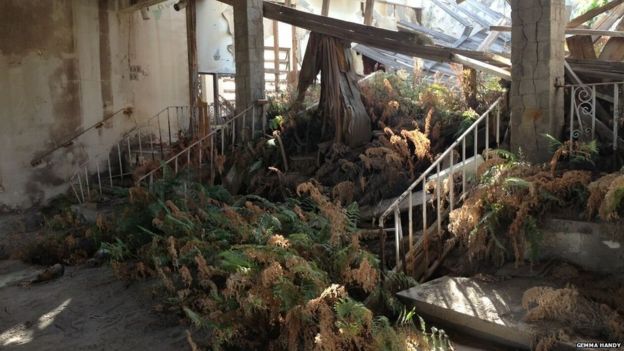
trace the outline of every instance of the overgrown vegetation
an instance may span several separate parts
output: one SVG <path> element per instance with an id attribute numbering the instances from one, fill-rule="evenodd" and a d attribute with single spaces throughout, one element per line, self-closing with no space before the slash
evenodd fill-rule
<path id="1" fill-rule="evenodd" d="M 457 125 L 470 126 L 474 119 L 502 94 L 502 89 L 496 80 L 484 76 L 479 79 L 477 90 L 480 103 L 475 112 L 467 103 L 462 89 L 453 89 L 438 83 L 431 84 L 401 70 L 396 73 L 378 72 L 359 82 L 365 108 L 369 115 L 375 132 L 372 140 L 362 147 L 355 149 L 323 139 L 321 133 L 323 116 L 313 111 L 302 112 L 298 108 L 293 108 L 289 93 L 273 101 L 273 109 L 280 111 L 271 120 L 271 126 L 275 131 L 273 137 L 265 147 L 255 149 L 255 154 L 250 157 L 254 164 L 260 163 L 265 167 L 256 167 L 241 191 L 281 201 L 290 196 L 294 196 L 298 183 L 312 180 L 322 193 L 345 204 L 355 201 L 362 205 L 376 204 L 381 199 L 399 195 L 457 136 Z"/>
<path id="2" fill-rule="evenodd" d="M 576 333 L 600 339 L 613 340 L 621 340 L 624 336 L 624 318 L 615 310 L 605 304 L 598 303 L 587 298 L 576 287 L 570 286 L 560 289 L 556 289 L 548 287 L 535 287 L 528 290 L 523 294 L 522 305 L 527 311 L 525 320 L 531 322 L 546 320 L 555 320 L 567 326 L 568 332 Z M 555 335 L 553 339 L 564 339 L 565 335 Z"/>
<path id="3" fill-rule="evenodd" d="M 179 315 L 192 329 L 187 338 L 192 348 L 218 350 L 445 350 L 450 348 L 448 336 L 434 328 L 430 330 L 398 301 L 394 294 L 417 283 L 401 273 L 381 274 L 377 257 L 360 245 L 357 229 L 358 207 L 355 203 L 344 208 L 326 198 L 312 183 L 304 183 L 297 188 L 298 196 L 276 204 L 256 195 L 232 196 L 223 187 L 205 187 L 197 183 L 181 184 L 185 177 L 155 182 L 152 193 L 140 188 L 131 188 L 128 193 L 128 202 L 107 219 L 100 217 L 96 224 L 85 231 L 82 236 L 100 244 L 100 252 L 106 253 L 116 274 L 125 280 L 156 278 L 161 283 L 155 296 L 160 296 L 156 310 Z M 79 228 L 73 218 L 59 217 L 54 225 L 61 230 L 68 227 Z"/>
<path id="4" fill-rule="evenodd" d="M 471 259 L 481 260 L 487 259 L 499 264 L 513 258 L 519 265 L 527 258 L 532 261 L 538 257 L 542 234 L 539 230 L 539 220 L 544 214 L 566 210 L 573 213 L 585 213 L 587 218 L 593 219 L 597 213 L 601 220 L 610 221 L 618 220 L 623 213 L 624 187 L 624 175 L 620 173 L 597 176 L 590 171 L 574 169 L 580 165 L 592 164 L 597 154 L 596 141 L 586 143 L 575 141 L 562 143 L 551 136 L 546 135 L 552 146 L 553 155 L 549 164 L 543 166 L 530 164 L 520 159 L 515 155 L 501 150 L 491 151 L 486 162 L 479 167 L 478 174 L 481 183 L 468 195 L 461 207 L 451 212 L 449 227 L 450 232 L 461 239 Z"/>

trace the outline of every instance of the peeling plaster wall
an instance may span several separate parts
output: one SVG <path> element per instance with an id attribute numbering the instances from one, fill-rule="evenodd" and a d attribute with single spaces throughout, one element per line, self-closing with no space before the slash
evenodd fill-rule
<path id="1" fill-rule="evenodd" d="M 150 9 L 150 20 L 142 20 L 140 13 L 120 13 L 113 11 L 107 0 L 1 0 L 0 8 L 0 208 L 25 208 L 42 203 L 67 190 L 67 180 L 79 165 L 99 154 L 106 154 L 120 135 L 136 123 L 146 119 L 167 105 L 188 105 L 188 75 L 186 59 L 185 13 L 171 10 L 173 1 L 164 3 Z M 118 115 L 100 129 L 88 132 L 67 148 L 63 148 L 48 157 L 38 167 L 32 167 L 30 163 L 36 156 L 61 143 L 82 129 L 102 120 L 106 116 L 127 106 L 135 106 L 134 114 L 130 116 Z M 130 78 L 130 66 L 138 67 L 140 71 L 132 81 Z"/>

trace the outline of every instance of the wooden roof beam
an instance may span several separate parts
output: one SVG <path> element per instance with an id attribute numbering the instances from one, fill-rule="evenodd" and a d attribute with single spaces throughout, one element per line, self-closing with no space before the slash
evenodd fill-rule
<path id="1" fill-rule="evenodd" d="M 491 30 L 488 34 L 488 36 L 481 43 L 477 49 L 479 51 L 489 51 L 490 46 L 496 41 L 500 34 L 500 32 L 498 31 Z M 507 22 L 506 18 L 504 18 L 500 20 L 499 25 L 503 25 Z"/>
<path id="2" fill-rule="evenodd" d="M 624 37 L 624 31 L 610 31 L 606 30 L 586 29 L 566 29 L 566 34 L 571 35 L 593 35 L 609 37 Z M 495 26 L 490 26 L 490 31 L 507 32 L 511 32 L 512 28 L 511 26 L 502 26 L 499 25 Z"/>
<path id="3" fill-rule="evenodd" d="M 504 69 L 473 59 L 456 53 L 453 57 L 453 61 L 455 62 L 474 69 L 485 72 L 506 80 L 511 81 L 511 73 Z"/>
<path id="4" fill-rule="evenodd" d="M 585 13 L 573 19 L 568 23 L 567 28 L 574 28 L 578 27 L 584 23 L 603 13 L 612 9 L 623 3 L 624 3 L 624 0 L 613 0 L 605 5 L 588 11 Z"/>
<path id="5" fill-rule="evenodd" d="M 322 34 L 388 51 L 440 62 L 455 62 L 505 78 L 510 80 L 510 72 L 484 61 L 499 62 L 501 58 L 496 55 L 475 51 L 418 44 L 419 37 L 409 33 L 392 31 L 308 13 L 265 1 L 263 7 L 264 17 L 289 24 Z M 225 3 L 232 3 L 232 0 L 218 0 Z"/>

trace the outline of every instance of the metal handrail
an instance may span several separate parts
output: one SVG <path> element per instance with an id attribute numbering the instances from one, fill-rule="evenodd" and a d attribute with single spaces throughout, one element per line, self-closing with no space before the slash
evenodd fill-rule
<path id="1" fill-rule="evenodd" d="M 229 124 L 233 124 L 237 120 L 242 118 L 244 124 L 247 113 L 256 107 L 256 103 L 253 103 L 245 109 L 234 116 L 228 119 L 217 128 L 216 128 L 204 136 L 194 142 L 181 151 L 162 163 L 159 167 L 150 171 L 138 179 L 136 183 L 140 185 L 144 181 L 148 178 L 150 179 L 150 184 L 153 183 L 153 178 L 156 173 L 163 170 L 168 165 L 173 162 L 175 162 L 175 167 L 174 171 L 177 175 L 178 169 L 178 158 L 186 153 L 188 159 L 190 162 L 190 153 L 193 148 L 199 145 L 200 147 L 200 153 L 199 157 L 201 162 L 202 157 L 201 154 L 201 145 L 210 138 L 211 145 L 214 145 L 214 135 L 219 131 L 221 131 L 226 128 Z M 222 146 L 221 149 L 222 155 L 225 151 L 225 135 L 223 132 L 221 135 L 222 140 L 221 141 Z M 232 131 L 232 143 L 235 143 L 236 137 L 235 129 L 233 126 Z M 251 135 L 255 135 L 255 121 L 252 125 L 253 130 Z M 211 164 L 213 161 L 211 157 Z"/>
<path id="2" fill-rule="evenodd" d="M 164 152 L 163 145 L 165 145 L 167 140 L 169 145 L 173 143 L 175 132 L 180 130 L 180 118 L 184 118 L 189 106 L 167 106 L 151 117 L 139 125 L 136 125 L 122 135 L 112 147 L 117 149 L 119 172 L 113 172 L 113 166 L 115 160 L 111 160 L 110 154 L 110 150 L 91 157 L 79 165 L 76 171 L 69 177 L 69 183 L 75 196 L 79 202 L 84 202 L 91 194 L 91 190 L 89 182 L 89 166 L 95 159 L 95 164 L 97 175 L 97 186 L 101 195 L 102 193 L 103 183 L 100 170 L 101 163 L 105 160 L 104 172 L 108 171 L 108 179 L 112 187 L 114 178 L 123 178 L 131 173 L 123 166 L 122 159 L 122 154 L 126 154 L 130 155 L 138 152 L 140 156 L 145 153 L 144 145 L 151 145 L 149 150 L 153 158 L 154 146 L 159 146 L 161 157 L 164 157 Z M 167 112 L 165 123 L 165 134 L 163 138 L 161 118 L 164 112 Z M 157 128 L 158 132 L 156 136 L 151 133 L 143 133 L 144 128 Z M 171 121 L 172 117 L 171 109 L 174 111 L 173 118 L 177 119 L 177 130 L 173 130 Z M 137 137 L 138 145 L 138 149 L 132 150 L 133 141 L 130 140 Z M 192 122 L 189 115 L 189 128 L 192 128 Z M 153 122 L 157 119 L 157 123 Z"/>
<path id="3" fill-rule="evenodd" d="M 176 105 L 172 105 L 164 108 L 154 115 L 139 125 L 136 125 L 127 131 L 123 133 L 119 139 L 120 140 L 127 138 L 134 132 L 139 131 L 144 128 L 151 127 L 151 122 L 157 118 L 159 118 L 163 112 L 167 111 L 172 108 L 179 109 L 183 109 L 188 108 L 188 106 Z M 98 158 L 104 155 L 108 155 L 109 151 L 107 152 L 98 154 L 93 157 Z M 90 163 L 89 159 L 80 165 L 81 168 Z"/>
<path id="4" fill-rule="evenodd" d="M 462 171 L 462 191 L 459 197 L 460 199 L 467 191 L 466 168 L 467 163 L 466 152 L 466 140 L 469 135 L 473 134 L 475 174 L 479 165 L 477 161 L 478 151 L 478 132 L 480 124 L 485 121 L 486 126 L 485 141 L 485 157 L 488 158 L 489 144 L 489 133 L 490 115 L 496 108 L 496 145 L 500 145 L 501 138 L 500 131 L 500 105 L 504 97 L 500 97 L 429 166 L 382 214 L 379 218 L 379 227 L 384 230 L 384 222 L 390 214 L 394 212 L 395 230 L 395 246 L 397 267 L 400 263 L 400 248 L 403 237 L 400 214 L 400 205 L 408 197 L 409 235 L 409 246 L 411 250 L 413 243 L 413 192 L 420 184 L 422 187 L 423 236 L 428 231 L 426 205 L 428 197 L 426 188 L 428 180 L 436 180 L 435 195 L 437 202 L 437 223 L 438 231 L 441 231 L 441 225 L 443 220 L 441 210 L 441 196 L 440 192 L 441 186 L 441 163 L 448 158 L 450 164 L 448 177 L 451 183 L 449 187 L 450 209 L 452 210 L 455 202 L 454 185 L 454 176 L 456 172 Z M 461 145 L 462 157 L 461 170 L 457 170 L 454 162 L 453 151 Z M 434 176 L 429 175 L 435 171 Z"/>
<path id="5" fill-rule="evenodd" d="M 60 149 L 69 145 L 75 140 L 89 131 L 93 129 L 99 129 L 103 124 L 122 112 L 126 115 L 132 114 L 132 107 L 124 107 L 107 116 L 101 120 L 75 134 L 64 141 L 58 144 L 54 147 L 38 156 L 31 161 L 31 166 L 35 167 L 41 163 L 43 159 Z"/>

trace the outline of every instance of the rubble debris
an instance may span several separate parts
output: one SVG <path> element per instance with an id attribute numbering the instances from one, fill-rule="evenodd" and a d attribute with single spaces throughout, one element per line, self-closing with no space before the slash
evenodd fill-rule
<path id="1" fill-rule="evenodd" d="M 61 264 L 58 263 L 54 265 L 47 268 L 43 271 L 38 274 L 30 283 L 40 283 L 50 281 L 58 278 L 64 275 L 65 267 Z"/>

